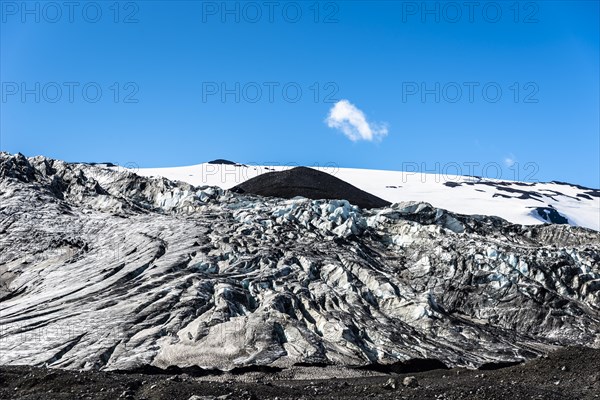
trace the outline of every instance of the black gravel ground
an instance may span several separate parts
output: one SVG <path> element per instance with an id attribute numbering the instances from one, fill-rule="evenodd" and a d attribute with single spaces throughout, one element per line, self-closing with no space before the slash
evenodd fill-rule
<path id="1" fill-rule="evenodd" d="M 557 351 L 549 356 L 511 367 L 488 371 L 457 369 L 432 371 L 410 374 L 388 374 L 340 379 L 333 378 L 330 370 L 323 368 L 323 372 L 310 380 L 297 380 L 281 379 L 281 373 L 253 373 L 251 380 L 243 376 L 195 377 L 184 374 L 174 375 L 128 374 L 99 372 L 79 372 L 30 367 L 0 367 L 0 399 L 34 399 L 38 400 L 65 399 L 145 399 L 194 400 L 257 399 L 364 399 L 370 398 L 393 399 L 446 400 L 471 399 L 475 400 L 562 399 L 582 400 L 600 398 L 600 349 L 569 348 Z M 417 387 L 404 386 L 403 381 L 410 376 L 416 377 Z M 317 379 L 326 376 L 330 379 Z"/>

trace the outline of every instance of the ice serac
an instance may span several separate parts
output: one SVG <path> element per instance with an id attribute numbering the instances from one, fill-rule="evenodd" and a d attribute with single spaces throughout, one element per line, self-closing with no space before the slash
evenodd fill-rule
<path id="1" fill-rule="evenodd" d="M 346 365 L 392 364 L 412 359 L 436 359 L 448 366 L 479 366 L 486 363 L 520 361 L 538 356 L 559 345 L 600 346 L 600 232 L 566 225 L 513 225 L 500 218 L 453 214 L 425 203 L 407 202 L 367 211 L 344 200 L 325 200 L 264 198 L 162 179 L 143 178 L 134 174 L 86 164 L 71 164 L 42 157 L 0 154 L 0 363 L 45 365 L 74 369 L 128 370 L 143 367 L 196 366 L 226 370 L 247 366 L 286 367 L 300 362 Z"/>

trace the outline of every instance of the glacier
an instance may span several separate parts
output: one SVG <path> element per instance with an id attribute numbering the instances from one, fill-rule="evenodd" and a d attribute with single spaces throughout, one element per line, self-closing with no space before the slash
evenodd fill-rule
<path id="1" fill-rule="evenodd" d="M 121 169 L 0 152 L 0 365 L 41 365 L 67 369 L 134 370 L 146 367 L 194 367 L 225 370 L 251 366 L 289 367 L 300 364 L 355 366 L 402 363 L 414 359 L 436 359 L 448 366 L 478 367 L 484 364 L 532 359 L 562 346 L 577 345 L 600 348 L 600 233 L 596 230 L 567 225 L 521 225 L 494 216 L 468 215 L 451 212 L 421 201 L 401 201 L 384 208 L 365 210 L 342 200 L 277 199 L 233 193 L 223 188 L 145 176 Z"/>

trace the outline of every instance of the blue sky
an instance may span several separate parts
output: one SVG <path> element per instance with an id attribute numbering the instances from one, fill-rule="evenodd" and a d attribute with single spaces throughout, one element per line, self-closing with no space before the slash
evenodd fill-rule
<path id="1" fill-rule="evenodd" d="M 232 2 L 193 1 L 81 2 L 71 10 L 61 2 L 1 2 L 0 75 L 2 83 L 0 119 L 0 150 L 77 161 L 105 161 L 149 167 L 190 165 L 221 157 L 247 163 L 322 165 L 334 163 L 343 167 L 454 172 L 524 180 L 561 180 L 600 188 L 600 55 L 599 1 L 480 2 L 470 8 L 461 2 L 368 1 Z"/>

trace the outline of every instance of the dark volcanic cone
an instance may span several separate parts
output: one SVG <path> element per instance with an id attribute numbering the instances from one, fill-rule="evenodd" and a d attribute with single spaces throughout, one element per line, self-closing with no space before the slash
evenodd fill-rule
<path id="1" fill-rule="evenodd" d="M 391 203 L 362 190 L 329 174 L 308 167 L 297 167 L 286 171 L 265 173 L 240 184 L 230 190 L 239 193 L 245 193 L 271 197 L 288 198 L 300 196 L 312 199 L 344 199 L 362 208 L 379 208 L 387 206 Z"/>
<path id="2" fill-rule="evenodd" d="M 209 161 L 208 164 L 220 164 L 233 165 L 237 165 L 237 163 L 229 160 L 223 159 L 217 159 L 215 160 Z"/>

